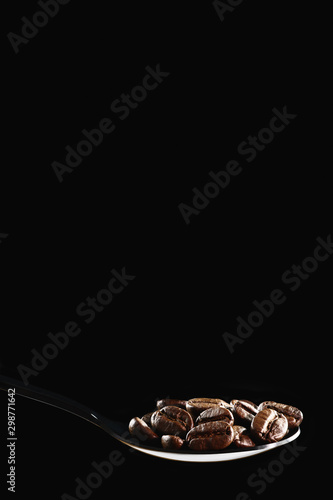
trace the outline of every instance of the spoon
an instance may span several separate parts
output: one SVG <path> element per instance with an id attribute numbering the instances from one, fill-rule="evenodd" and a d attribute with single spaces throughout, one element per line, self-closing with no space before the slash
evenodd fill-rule
<path id="1" fill-rule="evenodd" d="M 15 394 L 50 405 L 73 414 L 104 430 L 105 432 L 122 443 L 141 452 L 158 457 L 171 460 L 190 462 L 220 462 L 240 459 L 253 456 L 287 444 L 296 439 L 300 434 L 300 428 L 295 429 L 288 434 L 286 438 L 278 442 L 258 446 L 244 450 L 239 450 L 227 449 L 220 452 L 197 452 L 190 450 L 184 450 L 167 451 L 160 448 L 148 446 L 144 443 L 140 444 L 136 439 L 131 437 L 128 431 L 128 425 L 122 422 L 112 420 L 100 414 L 84 405 L 64 396 L 36 387 L 30 385 L 26 386 L 21 382 L 11 378 L 0 375 L 0 390 L 6 391 L 10 388 L 15 388 Z"/>
<path id="2" fill-rule="evenodd" d="M 30 385 L 26 386 L 21 382 L 15 379 L 1 375 L 0 376 L 0 390 L 6 391 L 10 388 L 15 388 L 15 394 L 52 406 L 70 413 L 87 421 L 97 426 L 116 439 L 123 441 L 123 437 L 117 433 L 117 426 L 120 432 L 123 431 L 121 424 L 102 415 L 82 404 L 62 395 Z"/>

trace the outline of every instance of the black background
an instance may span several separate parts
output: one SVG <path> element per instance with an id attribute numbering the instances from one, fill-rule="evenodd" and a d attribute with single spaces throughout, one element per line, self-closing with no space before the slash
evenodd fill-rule
<path id="1" fill-rule="evenodd" d="M 329 351 L 332 259 L 326 261 L 294 292 L 280 280 L 283 273 L 313 254 L 318 236 L 326 240 L 332 229 L 329 154 L 326 45 L 323 7 L 307 10 L 301 2 L 243 2 L 221 22 L 211 1 L 159 4 L 155 2 L 124 2 L 121 6 L 100 2 L 70 2 L 15 55 L 6 33 L 21 33 L 23 15 L 30 19 L 39 8 L 37 2 L 4 2 L 3 115 L 3 166 L 1 170 L 0 231 L 8 237 L 0 240 L 1 292 L 1 373 L 19 378 L 17 366 L 31 363 L 31 349 L 43 350 L 49 332 L 61 332 L 68 321 L 77 321 L 83 332 L 36 377 L 32 376 L 29 383 L 69 396 L 110 417 L 119 411 L 132 416 L 147 411 L 160 396 L 276 399 L 300 407 L 306 415 L 298 443 L 307 449 L 260 495 L 246 483 L 249 476 L 279 457 L 279 450 L 240 462 L 212 464 L 185 464 L 161 460 L 131 451 L 96 428 L 66 413 L 25 399 L 17 399 L 17 497 L 60 499 L 63 492 L 75 496 L 75 477 L 85 478 L 93 471 L 91 463 L 105 461 L 112 450 L 120 450 L 126 460 L 90 497 L 106 499 L 115 494 L 162 494 L 165 490 L 185 495 L 190 481 L 196 489 L 234 499 L 243 490 L 252 498 L 294 497 L 300 487 L 319 488 L 313 467 L 322 463 L 314 444 L 318 419 L 313 408 L 328 375 L 325 353 Z M 60 184 L 50 164 L 55 161 L 64 162 L 66 145 L 77 146 L 84 128 L 91 130 L 104 118 L 113 118 L 117 128 Z M 252 301 L 267 299 L 275 288 L 281 288 L 288 299 L 231 355 L 221 335 L 226 331 L 235 334 L 238 316 L 246 317 L 254 308 Z M 219 172 L 230 159 L 237 159 L 244 170 L 198 215 L 192 215 L 187 226 L 177 206 L 192 203 L 193 188 L 204 189 L 210 171 Z M 89 325 L 76 315 L 76 307 L 89 296 L 93 297 L 110 281 L 112 269 L 123 269 L 136 278 Z M 250 164 L 236 152 L 239 144 L 269 124 L 273 108 L 284 109 L 297 116 Z M 171 74 L 123 122 L 110 111 L 111 102 L 141 83 L 148 66 Z M 1 447 L 5 449 L 6 421 L 6 394 L 1 393 Z M 1 481 L 8 466 L 3 458 Z"/>

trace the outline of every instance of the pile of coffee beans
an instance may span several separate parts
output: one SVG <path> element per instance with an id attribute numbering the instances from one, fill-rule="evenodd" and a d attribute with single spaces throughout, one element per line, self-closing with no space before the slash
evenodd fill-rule
<path id="1" fill-rule="evenodd" d="M 248 449 L 257 445 L 277 442 L 284 438 L 290 430 L 299 426 L 303 419 L 303 414 L 298 408 L 288 405 L 271 401 L 264 401 L 259 406 L 248 400 L 234 399 L 229 403 L 221 399 L 203 398 L 194 398 L 189 400 L 169 399 L 162 399 L 157 402 L 155 411 L 146 414 L 140 418 L 135 416 L 129 423 L 129 432 L 141 441 L 153 446 L 161 444 L 164 449 L 171 450 L 187 449 L 200 451 L 221 450 L 231 445 L 241 449 Z"/>

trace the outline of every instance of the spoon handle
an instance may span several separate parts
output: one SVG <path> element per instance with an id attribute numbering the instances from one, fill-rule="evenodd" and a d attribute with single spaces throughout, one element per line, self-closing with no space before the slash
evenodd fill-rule
<path id="1" fill-rule="evenodd" d="M 111 421 L 88 407 L 71 399 L 56 393 L 30 385 L 25 385 L 21 382 L 15 379 L 1 375 L 0 376 L 0 390 L 6 391 L 10 388 L 15 388 L 15 393 L 21 396 L 55 407 L 73 414 L 101 428 L 109 434 L 116 438 L 118 437 L 110 427 Z"/>

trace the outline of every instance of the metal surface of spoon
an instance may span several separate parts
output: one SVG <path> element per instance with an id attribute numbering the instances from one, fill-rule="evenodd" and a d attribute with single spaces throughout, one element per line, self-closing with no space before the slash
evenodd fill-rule
<path id="1" fill-rule="evenodd" d="M 104 416 L 84 405 L 64 396 L 39 388 L 32 386 L 25 386 L 23 383 L 11 378 L 0 375 L 0 390 L 6 391 L 11 388 L 15 388 L 16 394 L 63 410 L 73 414 L 97 426 L 122 443 L 138 451 L 157 457 L 170 460 L 189 462 L 221 462 L 246 458 L 256 455 L 287 444 L 299 437 L 300 433 L 300 428 L 294 429 L 281 441 L 274 443 L 256 446 L 247 450 L 237 450 L 228 448 L 219 452 L 208 451 L 204 452 L 198 452 L 190 450 L 181 450 L 168 451 L 139 442 L 128 433 L 128 423 L 121 422 L 113 420 Z"/>
<path id="2" fill-rule="evenodd" d="M 21 382 L 12 378 L 0 375 L 0 390 L 6 391 L 10 388 L 15 388 L 15 392 L 16 394 L 60 409 L 73 414 L 99 427 L 109 434 L 118 440 L 123 437 L 117 433 L 115 429 L 118 423 L 100 414 L 86 406 L 69 398 L 47 390 L 30 385 L 26 386 Z"/>

